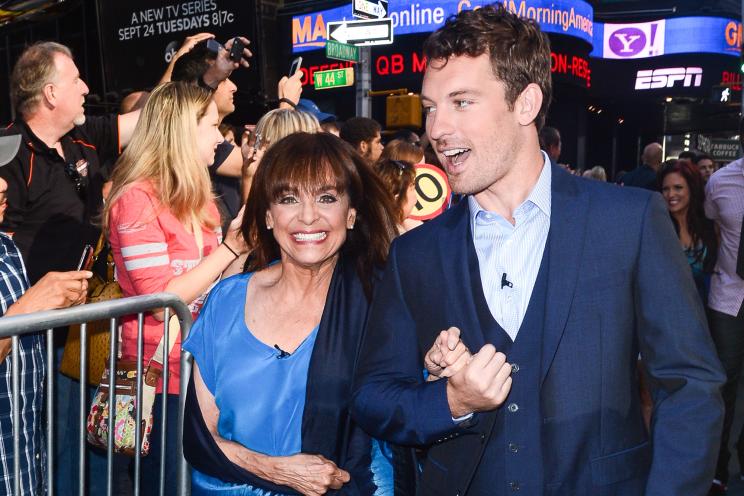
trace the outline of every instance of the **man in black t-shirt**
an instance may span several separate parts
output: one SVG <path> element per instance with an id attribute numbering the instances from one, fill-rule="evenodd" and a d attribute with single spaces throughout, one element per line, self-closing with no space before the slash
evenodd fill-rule
<path id="1" fill-rule="evenodd" d="M 52 42 L 41 42 L 28 47 L 18 59 L 11 76 L 11 98 L 18 117 L 3 133 L 22 135 L 22 143 L 15 158 L 0 169 L 0 176 L 9 183 L 8 208 L 0 228 L 11 233 L 23 256 L 32 285 L 48 272 L 74 270 L 85 244 L 94 244 L 101 230 L 94 223 L 102 204 L 101 188 L 110 171 L 100 165 L 113 160 L 130 139 L 139 115 L 139 111 L 117 116 L 85 117 L 83 105 L 89 89 L 82 79 L 67 46 Z"/>

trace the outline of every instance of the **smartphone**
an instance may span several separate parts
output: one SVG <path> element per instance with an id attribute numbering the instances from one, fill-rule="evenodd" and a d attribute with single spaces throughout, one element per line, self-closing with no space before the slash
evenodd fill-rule
<path id="1" fill-rule="evenodd" d="M 211 38 L 207 40 L 206 44 L 206 48 L 210 51 L 216 54 L 219 54 L 219 52 L 222 47 L 222 46 L 219 42 L 214 39 Z"/>
<path id="2" fill-rule="evenodd" d="M 293 60 L 290 68 L 288 77 L 292 77 L 300 68 L 302 64 L 303 58 L 300 56 Z"/>
<path id="3" fill-rule="evenodd" d="M 78 271 L 83 270 L 91 270 L 94 261 L 93 259 L 94 249 L 90 244 L 86 244 L 83 251 L 79 262 L 77 268 Z"/>
<path id="4" fill-rule="evenodd" d="M 255 136 L 255 142 L 254 140 L 253 147 L 254 151 L 259 149 L 261 147 L 262 143 L 262 135 L 256 131 Z"/>
<path id="5" fill-rule="evenodd" d="M 243 51 L 246 46 L 238 37 L 233 39 L 233 43 L 230 50 L 229 54 L 229 58 L 234 62 L 239 63 L 243 56 Z"/>

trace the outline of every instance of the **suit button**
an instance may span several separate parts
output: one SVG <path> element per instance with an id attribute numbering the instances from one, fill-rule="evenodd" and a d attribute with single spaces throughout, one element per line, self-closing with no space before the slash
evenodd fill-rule
<path id="1" fill-rule="evenodd" d="M 515 492 L 520 490 L 520 484 L 517 482 L 510 482 L 509 485 L 510 489 Z"/>
<path id="2" fill-rule="evenodd" d="M 486 439 L 486 434 L 481 434 L 480 438 L 482 443 L 485 443 Z"/>
<path id="3" fill-rule="evenodd" d="M 517 412 L 519 408 L 517 404 L 515 403 L 510 403 L 507 408 L 509 412 L 513 413 Z"/>
<path id="4" fill-rule="evenodd" d="M 511 365 L 512 373 L 513 374 L 517 373 L 520 369 L 519 365 L 515 363 Z"/>
<path id="5" fill-rule="evenodd" d="M 508 447 L 511 452 L 513 453 L 517 453 L 519 450 L 519 446 L 513 443 L 509 443 Z"/>

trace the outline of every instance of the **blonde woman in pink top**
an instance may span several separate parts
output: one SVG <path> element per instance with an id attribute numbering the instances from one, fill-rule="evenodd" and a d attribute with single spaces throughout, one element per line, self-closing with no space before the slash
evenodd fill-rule
<path id="1" fill-rule="evenodd" d="M 247 249 L 238 229 L 239 222 L 232 224 L 223 241 L 219 225 L 220 219 L 213 197 L 207 167 L 213 163 L 216 145 L 223 139 L 218 129 L 219 117 L 211 93 L 197 86 L 184 83 L 167 83 L 155 88 L 143 110 L 131 141 L 116 165 L 111 193 L 104 212 L 104 220 L 111 245 L 119 281 L 125 297 L 166 291 L 177 295 L 190 306 L 193 316 L 197 315 L 208 291 L 224 270 Z M 142 494 L 154 493 L 159 467 L 161 398 L 158 394 L 155 404 L 150 454 L 142 462 Z M 146 315 L 144 322 L 144 364 L 148 362 L 163 335 L 163 311 Z M 166 488 L 175 488 L 175 453 L 176 415 L 169 414 L 167 431 Z M 169 357 L 169 412 L 177 412 L 180 336 Z M 136 359 L 137 326 L 136 317 L 122 322 L 121 352 L 123 358 Z M 200 254 L 195 228 L 200 230 L 203 247 Z"/>

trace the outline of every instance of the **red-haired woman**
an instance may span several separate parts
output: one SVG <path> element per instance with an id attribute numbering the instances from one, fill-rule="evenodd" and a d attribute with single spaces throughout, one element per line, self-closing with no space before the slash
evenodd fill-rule
<path id="1" fill-rule="evenodd" d="M 665 200 L 683 249 L 688 259 L 696 285 L 704 303 L 707 302 L 710 276 L 715 265 L 718 243 L 713 222 L 706 218 L 704 212 L 704 180 L 698 168 L 686 160 L 674 160 L 666 162 L 659 173 L 658 179 L 659 187 Z"/>

